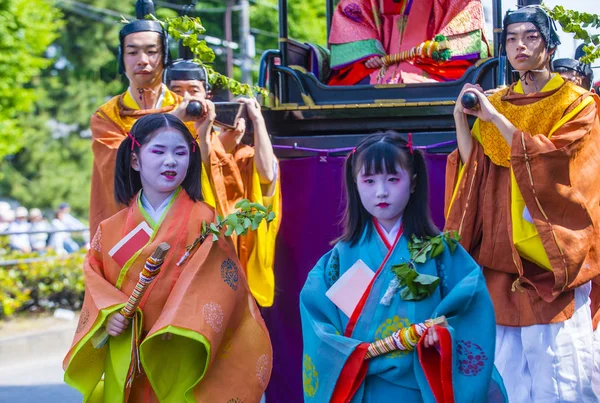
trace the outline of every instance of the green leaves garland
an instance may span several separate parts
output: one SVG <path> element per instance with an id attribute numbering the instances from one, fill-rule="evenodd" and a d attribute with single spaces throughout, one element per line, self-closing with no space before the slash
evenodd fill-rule
<path id="1" fill-rule="evenodd" d="M 412 239 L 408 243 L 410 258 L 409 262 L 391 266 L 392 270 L 396 276 L 400 286 L 404 287 L 400 292 L 401 299 L 408 301 L 418 301 L 426 298 L 432 295 L 437 288 L 440 282 L 440 278 L 436 276 L 418 273 L 416 269 L 416 264 L 423 264 L 429 259 L 433 259 L 442 254 L 447 244 L 451 254 L 454 252 L 458 244 L 460 237 L 457 231 L 447 231 L 437 236 L 428 238 L 418 238 L 413 235 Z"/>
<path id="2" fill-rule="evenodd" d="M 217 217 L 217 224 L 210 224 L 210 231 L 213 236 L 213 241 L 217 241 L 220 230 L 226 227 L 225 236 L 230 236 L 235 232 L 238 236 L 247 234 L 249 230 L 253 231 L 257 230 L 261 222 L 264 220 L 269 223 L 275 218 L 275 214 L 272 210 L 272 206 L 265 207 L 258 203 L 253 203 L 246 199 L 242 199 L 234 207 L 240 209 L 224 218 L 220 216 Z"/>
<path id="3" fill-rule="evenodd" d="M 186 247 L 186 252 L 177 264 L 179 267 L 189 257 L 191 253 L 211 235 L 213 242 L 218 240 L 222 230 L 225 229 L 225 236 L 230 236 L 235 232 L 238 236 L 247 234 L 250 231 L 255 231 L 263 221 L 270 222 L 276 217 L 275 212 L 272 211 L 272 206 L 266 207 L 258 203 L 253 203 L 246 199 L 241 199 L 234 207 L 239 210 L 225 217 L 217 216 L 215 223 L 209 223 L 203 221 L 200 235 L 196 238 L 192 244 Z"/>
<path id="4" fill-rule="evenodd" d="M 430 297 L 437 288 L 440 282 L 440 278 L 432 275 L 420 274 L 408 264 L 394 265 L 391 269 L 396 275 L 400 283 L 404 288 L 400 291 L 400 295 L 403 300 L 410 301 L 418 301 Z"/>
<path id="5" fill-rule="evenodd" d="M 196 57 L 192 60 L 196 63 L 205 67 L 207 71 L 209 81 L 211 85 L 226 88 L 234 95 L 246 95 L 250 96 L 255 92 L 267 97 L 269 92 L 265 89 L 257 86 L 252 86 L 245 84 L 221 74 L 215 71 L 209 64 L 213 62 L 215 58 L 214 52 L 207 44 L 205 40 L 199 39 L 206 31 L 199 17 L 182 16 L 160 19 L 150 14 L 147 18 L 152 19 L 160 23 L 171 37 L 177 41 L 181 39 L 184 45 L 190 49 Z"/>
<path id="6" fill-rule="evenodd" d="M 576 39 L 583 40 L 587 44 L 583 48 L 585 55 L 580 59 L 584 63 L 593 63 L 596 59 L 600 58 L 600 34 L 591 34 L 585 29 L 589 28 L 600 29 L 600 18 L 597 14 L 593 14 L 571 10 L 567 10 L 563 6 L 557 5 L 551 9 L 547 7 L 544 7 L 548 14 L 561 25 L 563 31 L 567 33 L 573 33 Z"/>

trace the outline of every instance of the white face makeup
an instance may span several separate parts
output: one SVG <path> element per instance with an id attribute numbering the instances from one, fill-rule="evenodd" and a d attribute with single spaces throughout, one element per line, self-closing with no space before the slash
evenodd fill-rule
<path id="1" fill-rule="evenodd" d="M 190 146 L 183 134 L 174 129 L 164 128 L 152 133 L 149 141 L 141 146 L 139 152 L 139 156 L 132 154 L 132 168 L 139 171 L 144 194 L 151 203 L 163 201 L 182 184 L 186 176 L 190 160 Z"/>
<path id="2" fill-rule="evenodd" d="M 381 225 L 388 231 L 393 227 L 402 216 L 410 198 L 411 194 L 411 177 L 399 164 L 395 164 L 397 173 L 386 173 L 366 175 L 363 167 L 357 176 L 357 188 L 362 204 L 369 213 L 378 220 Z"/>

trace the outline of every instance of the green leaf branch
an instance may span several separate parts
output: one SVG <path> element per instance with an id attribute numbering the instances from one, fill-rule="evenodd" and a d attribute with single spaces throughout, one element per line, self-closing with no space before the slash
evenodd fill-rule
<path id="1" fill-rule="evenodd" d="M 454 253 L 460 239 L 460 237 L 457 231 L 448 231 L 434 237 L 422 238 L 417 238 L 414 234 L 408 245 L 411 261 L 392 266 L 392 271 L 395 275 L 400 286 L 404 288 L 400 291 L 400 295 L 403 300 L 410 301 L 418 301 L 426 298 L 432 295 L 437 288 L 440 282 L 440 278 L 436 276 L 418 273 L 416 269 L 416 264 L 424 264 L 427 260 L 435 258 L 443 253 L 446 245 L 448 246 L 450 253 Z"/>
<path id="2" fill-rule="evenodd" d="M 585 45 L 583 48 L 585 55 L 580 60 L 585 63 L 593 63 L 596 59 L 600 58 L 600 34 L 592 34 L 587 28 L 596 29 L 600 29 L 600 15 L 565 9 L 563 6 L 558 5 L 550 9 L 550 8 L 543 6 L 550 16 L 560 24 L 564 32 L 574 34 L 575 38 L 584 41 Z"/>
<path id="3" fill-rule="evenodd" d="M 218 240 L 223 230 L 225 236 L 230 236 L 234 233 L 238 235 L 245 235 L 250 231 L 256 231 L 263 221 L 270 223 L 276 216 L 272 209 L 271 205 L 266 207 L 259 203 L 250 202 L 248 199 L 241 199 L 234 207 L 239 210 L 224 217 L 219 215 L 213 223 L 202 222 L 200 235 L 196 238 L 192 244 L 186 246 L 186 252 L 177 264 L 179 266 L 189 257 L 191 253 L 209 237 L 212 236 L 213 242 Z"/>
<path id="4" fill-rule="evenodd" d="M 206 32 L 206 31 L 199 17 L 182 16 L 159 19 L 152 15 L 146 17 L 152 19 L 160 23 L 164 28 L 170 37 L 176 40 L 182 40 L 184 46 L 188 47 L 196 57 L 192 60 L 196 63 L 205 67 L 207 71 L 209 83 L 214 86 L 226 88 L 234 95 L 246 95 L 250 96 L 254 93 L 262 94 L 264 98 L 268 96 L 268 91 L 264 88 L 241 83 L 236 80 L 221 74 L 214 70 L 210 64 L 215 61 L 215 56 L 214 52 L 207 44 L 205 40 L 198 38 Z"/>

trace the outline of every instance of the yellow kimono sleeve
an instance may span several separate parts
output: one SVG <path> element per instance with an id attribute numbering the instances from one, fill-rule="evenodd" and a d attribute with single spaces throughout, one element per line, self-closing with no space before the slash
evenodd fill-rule
<path id="1" fill-rule="evenodd" d="M 202 163 L 201 181 L 201 185 L 202 195 L 205 203 L 212 207 L 216 209 L 216 199 L 213 192 L 207 171 L 206 170 L 204 163 Z"/>
<path id="2" fill-rule="evenodd" d="M 513 233 L 513 242 L 520 256 L 528 260 L 533 262 L 547 271 L 552 271 L 552 267 L 547 254 L 544 248 L 536 226 L 524 217 L 526 205 L 511 167 L 511 214 Z M 567 114 L 553 127 L 547 137 L 551 138 L 553 133 L 563 125 L 569 121 L 591 103 L 594 102 L 592 97 L 588 97 L 579 104 L 574 110 Z"/>
<path id="3" fill-rule="evenodd" d="M 193 395 L 193 389 L 203 378 L 209 366 L 211 351 L 211 344 L 203 335 L 188 329 L 170 325 L 147 337 L 140 346 L 140 358 L 150 383 L 160 402 L 167 403 L 195 403 L 196 400 Z M 167 333 L 171 335 L 168 339 L 162 339 Z"/>
<path id="4" fill-rule="evenodd" d="M 260 178 L 254 164 L 252 176 L 252 201 L 260 203 L 268 207 L 270 205 L 275 215 L 274 220 L 269 223 L 263 222 L 258 228 L 255 235 L 255 241 L 249 256 L 247 265 L 248 281 L 250 290 L 260 306 L 267 307 L 272 306 L 274 299 L 274 262 L 276 238 L 281 220 L 281 202 L 280 183 L 279 174 L 277 177 L 274 190 L 273 195 L 269 197 L 263 196 L 261 187 Z"/>

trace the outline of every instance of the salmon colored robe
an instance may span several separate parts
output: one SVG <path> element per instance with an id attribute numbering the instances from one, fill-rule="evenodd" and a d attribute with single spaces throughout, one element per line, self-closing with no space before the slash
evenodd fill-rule
<path id="1" fill-rule="evenodd" d="M 272 204 L 277 217 L 272 223 L 262 223 L 257 231 L 234 240 L 243 267 L 247 274 L 252 292 L 261 306 L 272 306 L 274 297 L 274 279 L 273 270 L 275 247 L 275 240 L 279 226 L 281 212 L 279 190 L 279 181 L 275 185 L 275 191 L 272 198 L 263 198 L 257 174 L 254 168 L 253 159 L 254 151 L 252 147 L 242 146 L 235 151 L 235 156 L 225 153 L 218 138 L 214 135 L 212 145 L 210 180 L 203 168 L 202 189 L 204 200 L 222 215 L 233 213 L 235 204 L 244 197 L 264 205 Z M 125 206 L 117 205 L 114 195 L 114 175 L 117 149 L 137 119 L 152 113 L 167 113 L 177 108 L 181 100 L 179 96 L 163 86 L 165 92 L 162 109 L 141 110 L 128 91 L 113 98 L 99 108 L 91 118 L 92 146 L 94 161 L 91 184 L 90 207 L 90 233 L 92 237 L 101 221 L 112 216 Z M 186 123 L 191 133 L 195 133 L 194 123 Z"/>
<path id="2" fill-rule="evenodd" d="M 521 107 L 521 119 L 528 119 L 532 128 L 543 126 L 544 110 L 535 112 L 535 103 L 556 95 L 566 85 L 567 95 L 575 100 L 563 105 L 551 132 L 533 130 L 529 133 L 518 129 L 513 135 L 508 164 L 514 173 L 514 177 L 536 229 L 550 266 L 546 269 L 521 256 L 514 245 L 511 206 L 511 170 L 491 162 L 489 155 L 495 155 L 475 140 L 467 163 L 463 167 L 457 150 L 450 155 L 447 167 L 446 190 L 447 229 L 458 230 L 462 237 L 461 243 L 482 266 L 494 304 L 498 325 L 523 326 L 561 322 L 571 317 L 574 311 L 574 289 L 600 275 L 600 174 L 600 122 L 598 116 L 598 98 L 555 76 L 540 93 L 524 95 L 519 83 L 498 94 L 502 101 Z"/>
<path id="3" fill-rule="evenodd" d="M 215 216 L 212 209 L 202 202 L 193 202 L 183 190 L 173 200 L 161 223 L 154 224 L 137 202 L 100 224 L 85 262 L 85 299 L 72 346 L 64 361 L 65 381 L 83 393 L 84 401 L 117 403 L 122 402 L 259 402 L 269 380 L 272 364 L 272 351 L 268 333 L 254 300 L 249 291 L 246 279 L 229 238 L 222 236 L 214 243 L 210 237 L 179 267 L 175 265 L 199 233 L 203 222 L 214 222 Z M 90 339 L 106 321 L 108 315 L 122 308 L 134 288 L 146 260 L 161 242 L 166 242 L 171 246 L 158 276 L 146 291 L 138 310 L 142 318 L 140 354 L 143 373 L 136 376 L 131 388 L 125 388 L 125 380 L 131 362 L 132 324 L 121 336 L 109 338 L 109 342 L 99 350 L 91 346 Z M 144 220 L 153 227 L 153 234 L 149 242 L 121 268 L 108 253 L 121 239 Z M 164 333 L 173 335 L 170 339 Z"/>
<path id="4" fill-rule="evenodd" d="M 269 223 L 263 222 L 256 231 L 233 238 L 241 264 L 246 272 L 250 288 L 259 305 L 266 307 L 272 306 L 274 299 L 274 276 L 273 272 L 276 238 L 281 220 L 280 173 L 276 173 L 276 181 L 270 185 L 268 196 L 263 190 L 254 162 L 254 148 L 243 144 L 237 146 L 232 153 L 226 153 L 220 141 L 213 141 L 210 157 L 210 167 L 206 167 L 207 177 L 209 184 L 203 183 L 202 189 L 206 202 L 216 207 L 218 214 L 225 216 L 235 211 L 235 204 L 244 198 L 261 204 L 265 206 L 271 206 L 276 215 L 274 220 Z"/>
<path id="5" fill-rule="evenodd" d="M 114 193 L 114 179 L 117 148 L 125 138 L 135 122 L 142 117 L 154 113 L 165 113 L 173 111 L 179 104 L 182 98 L 163 86 L 164 95 L 162 108 L 141 110 L 128 91 L 111 99 L 100 107 L 91 118 L 90 127 L 92 134 L 92 149 L 94 156 L 93 168 L 91 182 L 90 208 L 89 219 L 90 235 L 93 236 L 100 222 L 110 217 L 126 206 L 116 204 Z"/>

